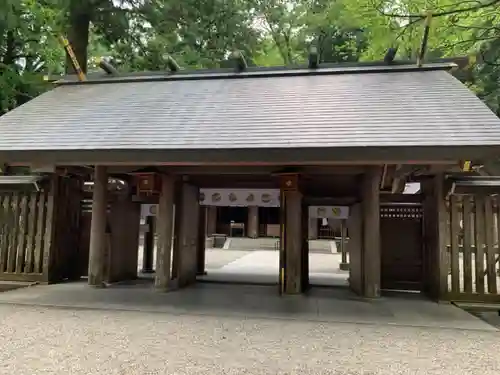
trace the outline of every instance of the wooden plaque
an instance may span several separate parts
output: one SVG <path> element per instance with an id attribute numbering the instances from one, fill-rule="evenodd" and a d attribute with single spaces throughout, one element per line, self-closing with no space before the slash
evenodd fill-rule
<path id="1" fill-rule="evenodd" d="M 161 179 L 159 175 L 155 173 L 141 173 L 135 175 L 136 180 L 137 194 L 159 194 L 161 187 Z"/>

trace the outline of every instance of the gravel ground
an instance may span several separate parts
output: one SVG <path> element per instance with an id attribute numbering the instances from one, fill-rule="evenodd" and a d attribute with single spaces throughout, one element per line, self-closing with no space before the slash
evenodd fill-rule
<path id="1" fill-rule="evenodd" d="M 343 374 L 347 375 L 366 374 L 423 374 L 484 375 L 500 373 L 500 335 L 496 332 L 441 329 L 426 329 L 380 325 L 328 323 L 199 316 L 151 313 L 47 308 L 26 306 L 0 305 L 0 374 L 28 375 L 39 374 L 121 374 L 125 375 L 146 374 L 208 374 L 212 375 L 233 374 L 302 374 Z"/>

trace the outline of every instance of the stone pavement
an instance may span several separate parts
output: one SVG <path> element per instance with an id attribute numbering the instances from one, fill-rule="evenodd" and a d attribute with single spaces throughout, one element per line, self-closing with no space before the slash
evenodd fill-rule
<path id="1" fill-rule="evenodd" d="M 386 297 L 375 300 L 362 299 L 345 288 L 313 288 L 307 295 L 287 296 L 279 296 L 277 286 L 210 284 L 199 283 L 192 287 L 167 293 L 158 292 L 153 289 L 151 280 L 144 279 L 126 284 L 116 284 L 104 289 L 88 287 L 85 281 L 52 285 L 41 285 L 0 293 L 0 304 L 89 309 L 140 311 L 170 314 L 185 314 L 292 320 L 324 322 L 346 322 L 362 324 L 391 325 L 497 331 L 494 327 L 450 304 L 438 304 L 413 295 L 394 297 Z"/>
<path id="2" fill-rule="evenodd" d="M 279 252 L 266 250 L 252 250 L 206 249 L 206 267 L 207 275 L 199 278 L 206 281 L 231 282 L 266 284 L 277 284 L 279 275 Z M 348 271 L 340 271 L 339 266 L 341 259 L 341 254 L 337 253 L 309 253 L 309 275 L 311 284 L 325 286 L 347 286 Z"/>
<path id="3" fill-rule="evenodd" d="M 413 299 L 383 298 L 379 301 L 367 301 L 356 298 L 344 290 L 324 289 L 313 290 L 310 296 L 277 298 L 275 288 L 252 286 L 202 285 L 182 291 L 164 294 L 152 291 L 147 283 L 140 282 L 132 286 L 117 286 L 106 289 L 92 289 L 81 283 L 39 286 L 0 293 L 0 374 L 30 375 L 35 374 L 113 375 L 160 374 L 245 374 L 258 375 L 297 374 L 373 375 L 377 374 L 474 375 L 498 374 L 500 370 L 500 343 L 498 330 L 455 307 Z"/>

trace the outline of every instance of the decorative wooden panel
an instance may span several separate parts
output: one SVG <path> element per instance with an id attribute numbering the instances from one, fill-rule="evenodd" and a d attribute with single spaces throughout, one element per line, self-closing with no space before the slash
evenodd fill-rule
<path id="1" fill-rule="evenodd" d="M 383 289 L 412 290 L 421 290 L 423 278 L 423 249 L 422 226 L 423 211 L 421 205 L 397 205 L 381 206 L 380 211 L 381 245 L 381 280 Z"/>

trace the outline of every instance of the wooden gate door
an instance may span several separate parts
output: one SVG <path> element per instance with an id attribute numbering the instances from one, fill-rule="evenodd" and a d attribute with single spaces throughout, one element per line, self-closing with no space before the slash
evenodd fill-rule
<path id="1" fill-rule="evenodd" d="M 381 277 L 382 289 L 417 291 L 422 290 L 423 282 L 423 241 L 422 220 L 423 212 L 421 204 L 409 203 L 395 203 L 391 204 L 382 204 L 380 209 L 381 249 L 382 256 L 381 263 Z"/>

